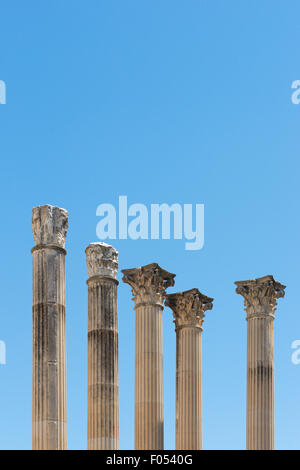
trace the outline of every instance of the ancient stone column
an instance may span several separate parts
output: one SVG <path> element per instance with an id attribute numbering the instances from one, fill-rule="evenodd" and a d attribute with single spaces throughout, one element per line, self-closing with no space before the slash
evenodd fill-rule
<path id="1" fill-rule="evenodd" d="M 111 450 L 119 448 L 119 392 L 118 369 L 118 327 L 117 304 L 117 282 L 116 277 L 118 266 L 118 253 L 116 249 L 105 243 L 91 243 L 85 250 L 89 278 L 87 282 L 88 286 L 88 450 Z"/>
<path id="2" fill-rule="evenodd" d="M 65 321 L 65 241 L 68 225 L 68 214 L 66 210 L 49 205 L 35 207 L 33 211 L 32 226 L 34 239 L 36 246 L 32 249 L 33 261 L 33 392 L 32 415 L 32 446 L 34 450 L 61 450 L 67 448 L 66 388 L 66 344 Z"/>
<path id="3" fill-rule="evenodd" d="M 135 305 L 135 316 L 136 320 L 135 327 L 135 449 L 139 450 L 146 449 L 152 450 L 163 449 L 164 442 L 163 429 L 163 362 L 162 339 L 162 321 L 163 301 L 166 288 L 173 285 L 175 275 L 163 270 L 158 264 L 154 263 L 149 265 L 133 269 L 121 270 L 124 275 L 123 281 L 131 286 Z"/>
<path id="4" fill-rule="evenodd" d="M 236 292 L 244 297 L 244 303 L 247 316 L 247 422 L 246 433 L 247 437 L 246 445 L 248 450 L 270 450 L 274 449 L 274 351 L 273 328 L 274 313 L 276 309 L 277 299 L 284 296 L 284 286 L 277 282 L 270 275 L 261 278 L 245 281 L 239 281 L 235 283 L 237 286 Z"/>
<path id="5" fill-rule="evenodd" d="M 167 295 L 165 305 L 170 307 L 173 311 L 176 335 L 176 450 L 202 450 L 202 346 L 201 341 L 202 325 L 205 311 L 212 308 L 213 299 L 205 296 L 197 289 L 192 289 L 187 291 Z"/>

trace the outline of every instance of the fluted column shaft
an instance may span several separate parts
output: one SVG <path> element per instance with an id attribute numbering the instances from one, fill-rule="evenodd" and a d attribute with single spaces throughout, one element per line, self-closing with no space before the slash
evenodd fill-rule
<path id="1" fill-rule="evenodd" d="M 111 279 L 91 278 L 88 282 L 88 449 L 92 450 L 109 449 L 119 449 L 119 402 L 118 397 L 119 393 L 118 374 L 118 337 L 117 314 L 117 281 Z"/>
<path id="2" fill-rule="evenodd" d="M 273 330 L 273 316 L 267 316 L 265 317 L 256 317 L 248 319 L 247 335 L 247 449 L 274 449 L 274 353 Z"/>
<path id="3" fill-rule="evenodd" d="M 32 250 L 33 260 L 33 377 L 32 422 L 32 446 L 34 450 L 61 450 L 67 448 L 66 386 L 66 341 L 65 318 L 65 260 L 64 239 L 57 241 L 53 235 L 47 238 L 42 232 L 49 229 L 48 224 L 54 229 L 54 234 L 60 231 L 59 227 L 54 226 L 60 216 L 67 227 L 67 212 L 51 206 L 43 206 L 34 209 L 34 215 L 33 224 L 35 239 L 38 243 Z M 37 229 L 37 217 L 39 225 Z"/>
<path id="4" fill-rule="evenodd" d="M 123 281 L 129 284 L 132 288 L 135 304 L 135 319 L 136 323 L 135 330 L 135 449 L 140 450 L 144 449 L 148 450 L 163 449 L 164 444 L 163 401 L 163 363 L 162 340 L 162 322 L 163 300 L 166 288 L 174 283 L 175 275 L 169 273 L 154 263 L 153 264 L 134 269 L 123 270 Z"/>
<path id="5" fill-rule="evenodd" d="M 135 449 L 163 449 L 164 436 L 163 435 L 163 355 L 162 348 L 163 344 L 162 325 L 162 305 L 145 305 L 141 304 L 136 306 L 135 346 Z"/>
<path id="6" fill-rule="evenodd" d="M 185 327 L 177 329 L 176 342 L 176 438 L 176 450 L 198 450 L 202 448 L 202 376 L 201 329 L 190 327 Z"/>
<path id="7" fill-rule="evenodd" d="M 204 295 L 197 289 L 192 289 L 187 291 L 166 295 L 166 299 L 165 304 L 173 310 L 176 334 L 176 450 L 202 450 L 202 337 L 202 327 L 205 311 L 212 308 L 213 299 Z"/>
<path id="8" fill-rule="evenodd" d="M 117 304 L 117 288 L 118 282 L 115 278 L 117 267 L 117 251 L 112 247 L 103 243 L 92 243 L 86 250 L 89 273 L 88 286 L 88 450 L 111 450 L 119 448 L 119 390 L 118 367 L 118 327 Z"/>
<path id="9" fill-rule="evenodd" d="M 247 313 L 247 413 L 246 436 L 246 445 L 248 450 L 270 450 L 274 449 L 274 435 L 275 431 L 274 414 L 275 401 L 274 400 L 274 341 L 273 324 L 277 301 L 277 299 L 284 296 L 284 292 L 285 286 L 274 280 L 272 276 L 264 276 L 266 277 L 245 281 L 239 281 L 235 283 L 237 286 L 236 292 L 242 295 L 244 298 L 245 309 Z"/>

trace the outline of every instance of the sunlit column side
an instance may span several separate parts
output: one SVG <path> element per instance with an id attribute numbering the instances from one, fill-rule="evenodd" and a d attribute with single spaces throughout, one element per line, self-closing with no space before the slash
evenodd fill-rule
<path id="1" fill-rule="evenodd" d="M 118 251 L 110 245 L 99 243 L 90 243 L 85 252 L 89 278 L 87 282 L 88 286 L 88 450 L 113 450 L 119 448 L 119 391 L 118 368 L 118 326 L 117 303 L 117 290 L 118 282 L 116 278 L 118 266 Z"/>
<path id="2" fill-rule="evenodd" d="M 173 311 L 176 335 L 176 450 L 202 450 L 202 346 L 201 341 L 202 327 L 205 311 L 212 308 L 213 299 L 205 296 L 197 289 L 193 289 L 186 291 L 167 295 L 165 305 L 170 307 Z"/>
<path id="3" fill-rule="evenodd" d="M 49 205 L 33 207 L 32 226 L 35 246 L 32 250 L 33 260 L 33 373 L 32 406 L 32 446 L 34 450 L 61 450 L 67 448 L 66 388 L 66 343 L 65 320 L 65 241 L 68 225 L 68 214 L 66 210 Z"/>
<path id="4" fill-rule="evenodd" d="M 166 288 L 173 285 L 175 275 L 163 270 L 158 264 L 154 263 L 149 265 L 133 269 L 123 270 L 123 281 L 131 286 L 135 305 L 135 316 L 136 320 L 135 327 L 135 449 L 139 450 L 144 449 L 163 449 L 164 442 L 163 403 L 163 362 L 162 339 L 162 321 L 163 301 Z"/>
<path id="5" fill-rule="evenodd" d="M 273 322 L 278 298 L 284 297 L 284 286 L 274 280 L 273 276 L 269 275 L 261 278 L 245 281 L 239 281 L 235 283 L 237 285 L 236 292 L 244 297 L 244 302 L 247 318 L 247 409 L 246 446 L 248 450 L 270 450 L 274 449 L 274 345 Z"/>

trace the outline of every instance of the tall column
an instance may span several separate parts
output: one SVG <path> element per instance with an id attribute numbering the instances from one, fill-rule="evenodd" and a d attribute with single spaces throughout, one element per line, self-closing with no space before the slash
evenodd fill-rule
<path id="1" fill-rule="evenodd" d="M 89 278 L 87 282 L 88 286 L 88 450 L 113 450 L 119 448 L 119 392 L 118 369 L 118 327 L 117 304 L 117 282 L 116 277 L 118 266 L 118 253 L 116 249 L 104 243 L 91 243 L 85 250 Z"/>
<path id="2" fill-rule="evenodd" d="M 202 346 L 201 341 L 202 325 L 205 311 L 212 308 L 213 299 L 205 296 L 197 289 L 192 289 L 188 291 L 167 295 L 165 305 L 170 307 L 173 311 L 176 335 L 176 450 L 202 450 Z"/>
<path id="3" fill-rule="evenodd" d="M 163 435 L 163 362 L 162 339 L 162 321 L 163 301 L 166 288 L 173 285 L 175 275 L 163 270 L 156 262 L 149 265 L 133 269 L 123 270 L 123 281 L 131 286 L 135 305 L 136 320 L 135 327 L 135 449 L 139 450 L 146 449 L 150 450 L 163 449 L 164 440 Z"/>
<path id="4" fill-rule="evenodd" d="M 246 432 L 247 436 L 246 445 L 248 450 L 270 450 L 274 449 L 274 355 L 273 322 L 278 298 L 284 297 L 284 286 L 274 280 L 273 276 L 269 275 L 261 278 L 245 281 L 239 281 L 234 283 L 237 285 L 236 292 L 244 297 L 244 303 L 246 312 L 247 326 L 247 423 Z"/>
<path id="5" fill-rule="evenodd" d="M 34 207 L 32 222 L 33 235 L 36 246 L 32 249 L 33 261 L 33 387 L 32 420 L 32 446 L 34 450 L 61 450 L 67 448 L 66 390 L 66 344 L 65 321 L 65 241 L 68 225 L 68 214 L 66 210 L 49 205 Z"/>

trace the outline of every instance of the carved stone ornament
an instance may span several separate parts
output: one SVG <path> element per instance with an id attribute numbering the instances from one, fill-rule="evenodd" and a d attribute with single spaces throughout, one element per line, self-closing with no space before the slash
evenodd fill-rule
<path id="1" fill-rule="evenodd" d="M 64 248 L 65 246 L 65 239 L 67 234 L 68 224 L 68 212 L 64 209 L 50 205 L 44 205 L 33 208 L 32 213 L 32 227 L 34 240 L 36 245 L 55 245 Z"/>
<path id="2" fill-rule="evenodd" d="M 245 311 L 247 312 L 247 318 L 259 315 L 274 316 L 278 298 L 284 297 L 285 294 L 284 289 L 287 287 L 274 280 L 273 276 L 269 275 L 261 278 L 245 281 L 238 281 L 234 283 L 237 284 L 236 293 L 241 294 L 244 298 Z"/>
<path id="3" fill-rule="evenodd" d="M 212 303 L 214 299 L 204 295 L 197 289 L 195 288 L 187 291 L 166 295 L 165 305 L 169 307 L 173 310 L 174 321 L 176 329 L 181 327 L 188 326 L 202 328 L 203 319 L 205 318 L 204 311 L 212 309 Z"/>
<path id="4" fill-rule="evenodd" d="M 132 269 L 122 270 L 123 276 L 123 281 L 131 286 L 134 301 L 136 306 L 141 303 L 158 304 L 162 306 L 166 288 L 175 284 L 174 277 L 177 276 L 163 269 L 156 263 L 153 263 L 145 266 Z"/>
<path id="5" fill-rule="evenodd" d="M 86 256 L 86 260 L 88 271 L 89 278 L 95 276 L 116 278 L 118 267 L 118 251 L 113 247 L 103 242 L 96 242 L 91 244 L 85 249 Z"/>

